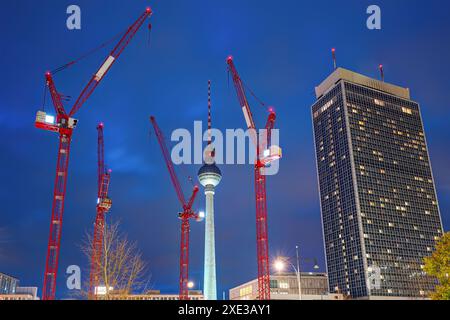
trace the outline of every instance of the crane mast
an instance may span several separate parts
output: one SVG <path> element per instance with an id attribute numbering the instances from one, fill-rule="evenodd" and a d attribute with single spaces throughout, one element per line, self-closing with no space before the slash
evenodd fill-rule
<path id="1" fill-rule="evenodd" d="M 269 109 L 269 114 L 265 129 L 268 136 L 260 141 L 259 140 L 255 124 L 242 81 L 233 62 L 233 58 L 231 56 L 226 59 L 230 73 L 231 72 L 239 103 L 242 109 L 247 126 L 251 130 L 250 136 L 255 146 L 257 158 L 254 165 L 255 181 L 256 219 L 257 253 L 258 277 L 258 296 L 259 300 L 270 300 L 270 271 L 269 260 L 268 237 L 267 208 L 266 180 L 265 169 L 266 165 L 273 161 L 281 158 L 281 149 L 277 148 L 273 149 L 266 149 L 270 145 L 271 133 L 276 119 L 276 115 L 273 109 Z"/>
<path id="2" fill-rule="evenodd" d="M 106 170 L 104 160 L 104 136 L 103 134 L 104 124 L 100 123 L 97 127 L 98 135 L 98 189 L 97 194 L 98 194 L 96 210 L 96 217 L 94 225 L 94 235 L 92 239 L 91 264 L 89 287 L 89 299 L 96 299 L 97 295 L 96 292 L 96 288 L 98 288 L 101 277 L 101 271 L 103 251 L 103 245 L 105 222 L 105 216 L 109 211 L 112 205 L 112 202 L 108 195 L 111 174 L 111 170 Z"/>
<path id="3" fill-rule="evenodd" d="M 43 300 L 55 300 L 56 282 L 60 250 L 60 246 L 67 180 L 70 150 L 72 135 L 78 121 L 73 118 L 87 100 L 90 97 L 113 64 L 118 58 L 147 18 L 152 14 L 152 10 L 148 7 L 143 14 L 130 26 L 124 35 L 116 46 L 111 52 L 83 90 L 68 115 L 66 112 L 62 102 L 61 95 L 57 90 L 50 72 L 45 73 L 46 83 L 49 89 L 56 114 L 56 118 L 42 111 L 38 111 L 35 124 L 37 128 L 52 132 L 59 133 L 59 146 L 58 150 L 56 174 L 54 189 L 51 220 L 43 287 Z"/>
<path id="4" fill-rule="evenodd" d="M 197 185 L 193 187 L 192 195 L 187 203 L 186 202 L 181 186 L 175 171 L 173 163 L 170 157 L 170 154 L 164 140 L 163 134 L 156 121 L 155 117 L 151 116 L 150 120 L 152 124 L 160 146 L 167 167 L 171 178 L 172 183 L 175 189 L 177 196 L 182 207 L 183 211 L 178 214 L 181 221 L 181 233 L 180 256 L 179 297 L 180 300 L 189 300 L 189 291 L 188 287 L 189 275 L 189 248 L 190 226 L 190 219 L 200 220 L 200 216 L 191 209 L 199 189 Z"/>

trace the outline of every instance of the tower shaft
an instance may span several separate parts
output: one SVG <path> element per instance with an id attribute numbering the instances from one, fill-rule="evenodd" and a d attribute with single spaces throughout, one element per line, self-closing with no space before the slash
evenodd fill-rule
<path id="1" fill-rule="evenodd" d="M 204 295 L 206 300 L 217 300 L 216 270 L 215 249 L 215 233 L 214 210 L 214 198 L 215 190 L 214 186 L 209 185 L 205 187 L 206 207 L 205 234 L 205 250 L 204 273 Z"/>

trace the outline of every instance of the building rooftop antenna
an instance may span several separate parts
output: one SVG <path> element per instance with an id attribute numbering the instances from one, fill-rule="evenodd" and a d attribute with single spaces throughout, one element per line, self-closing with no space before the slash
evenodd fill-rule
<path id="1" fill-rule="evenodd" d="M 380 64 L 379 67 L 381 77 L 381 81 L 384 82 L 385 80 L 384 69 L 382 64 Z"/>
<path id="2" fill-rule="evenodd" d="M 334 70 L 338 69 L 337 68 L 336 55 L 336 49 L 334 48 L 331 49 L 333 62 Z"/>

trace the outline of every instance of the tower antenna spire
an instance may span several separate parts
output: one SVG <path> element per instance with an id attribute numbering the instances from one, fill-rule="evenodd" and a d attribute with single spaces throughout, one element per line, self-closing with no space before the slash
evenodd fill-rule
<path id="1" fill-rule="evenodd" d="M 208 80 L 208 146 L 210 146 L 212 142 L 212 131 L 211 133 L 212 128 L 212 124 L 211 107 L 211 80 Z"/>
<path id="2" fill-rule="evenodd" d="M 211 98 L 211 80 L 208 80 L 208 130 L 207 134 L 208 134 L 207 146 L 205 152 L 205 162 L 210 163 L 210 162 L 214 162 L 215 153 L 215 149 L 211 146 L 212 142 L 212 118 L 211 111 L 212 107 Z"/>

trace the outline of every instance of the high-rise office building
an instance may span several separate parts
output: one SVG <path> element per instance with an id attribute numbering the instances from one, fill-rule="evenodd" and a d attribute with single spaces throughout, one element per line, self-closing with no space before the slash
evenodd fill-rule
<path id="1" fill-rule="evenodd" d="M 316 90 L 317 99 L 312 108 L 324 241 L 330 292 L 338 291 L 356 298 L 424 298 L 435 285 L 435 280 L 423 273 L 423 258 L 431 254 L 437 239 L 443 234 L 443 229 L 419 104 L 411 100 L 408 89 L 366 77 L 338 67 Z"/>

